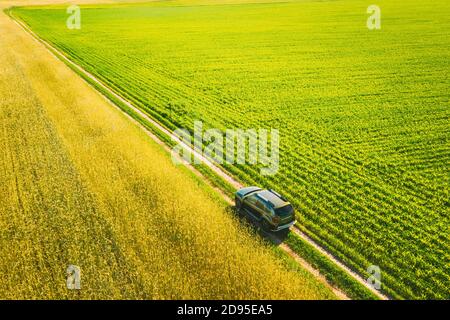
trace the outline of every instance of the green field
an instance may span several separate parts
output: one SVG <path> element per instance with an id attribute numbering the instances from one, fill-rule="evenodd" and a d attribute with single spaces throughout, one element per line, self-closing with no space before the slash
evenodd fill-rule
<path id="1" fill-rule="evenodd" d="M 382 11 L 382 30 L 369 31 L 366 26 L 366 1 L 306 1 L 278 3 L 212 5 L 213 1 L 193 2 L 166 2 L 135 6 L 91 6 L 82 8 L 82 30 L 67 30 L 65 8 L 15 8 L 13 14 L 25 21 L 37 34 L 62 50 L 71 58 L 168 128 L 193 128 L 194 120 L 201 120 L 209 128 L 276 128 L 280 130 L 280 171 L 274 176 L 260 176 L 258 166 L 223 166 L 244 183 L 268 186 L 284 193 L 296 206 L 301 229 L 364 277 L 368 266 L 377 264 L 382 270 L 382 291 L 394 298 L 450 298 L 449 182 L 450 138 L 449 129 L 450 5 L 447 0 L 428 2 L 420 0 L 392 1 L 377 1 Z"/>
<path id="2" fill-rule="evenodd" d="M 0 10 L 0 299 L 284 299 L 339 299 L 328 284 L 294 262 L 288 255 L 265 244 L 227 211 L 225 201 L 201 179 L 184 167 L 173 165 L 169 154 L 121 111 L 110 104 L 66 65 L 57 59 Z M 79 266 L 81 271 L 81 290 L 68 290 L 66 269 L 72 264 Z"/>

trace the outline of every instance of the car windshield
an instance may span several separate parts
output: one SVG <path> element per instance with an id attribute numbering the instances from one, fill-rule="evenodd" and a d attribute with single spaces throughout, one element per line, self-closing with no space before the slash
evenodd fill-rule
<path id="1" fill-rule="evenodd" d="M 275 209 L 275 213 L 279 216 L 281 217 L 285 217 L 293 214 L 294 209 L 293 209 L 292 205 L 287 205 L 280 208 Z"/>

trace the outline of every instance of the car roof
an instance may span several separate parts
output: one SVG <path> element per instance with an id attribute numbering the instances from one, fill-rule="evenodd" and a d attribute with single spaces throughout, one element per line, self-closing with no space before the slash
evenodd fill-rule
<path id="1" fill-rule="evenodd" d="M 241 196 L 245 196 L 256 191 L 262 190 L 261 188 L 253 186 L 249 187 L 243 188 L 237 191 L 236 193 Z"/>
<path id="2" fill-rule="evenodd" d="M 258 192 L 257 191 L 257 196 L 263 200 L 272 204 L 274 208 L 279 208 L 289 204 L 290 203 L 283 199 L 279 195 L 271 191 L 267 190 L 263 190 Z"/>

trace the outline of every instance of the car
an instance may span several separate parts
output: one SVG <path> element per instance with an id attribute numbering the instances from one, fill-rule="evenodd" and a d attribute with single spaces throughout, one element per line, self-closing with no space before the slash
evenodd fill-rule
<path id="1" fill-rule="evenodd" d="M 235 194 L 235 206 L 238 212 L 245 213 L 251 216 L 255 220 L 259 222 L 263 230 L 268 231 L 275 232 L 289 228 L 295 224 L 295 212 L 293 207 L 286 199 L 276 192 L 272 190 L 263 189 L 258 187 L 253 186 L 240 189 Z"/>

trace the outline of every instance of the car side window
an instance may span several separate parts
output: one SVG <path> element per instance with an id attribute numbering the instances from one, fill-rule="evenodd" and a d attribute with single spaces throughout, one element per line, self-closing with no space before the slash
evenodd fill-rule
<path id="1" fill-rule="evenodd" d="M 271 208 L 270 208 L 267 206 L 264 207 L 264 212 L 270 215 L 272 215 L 272 211 Z"/>
<path id="2" fill-rule="evenodd" d="M 264 211 L 266 210 L 264 203 L 263 203 L 259 200 L 257 200 L 256 203 L 256 207 L 261 210 L 265 210 Z"/>
<path id="3" fill-rule="evenodd" d="M 246 199 L 248 203 L 254 206 L 256 205 L 257 201 L 257 199 L 255 195 L 252 195 L 250 196 Z"/>

